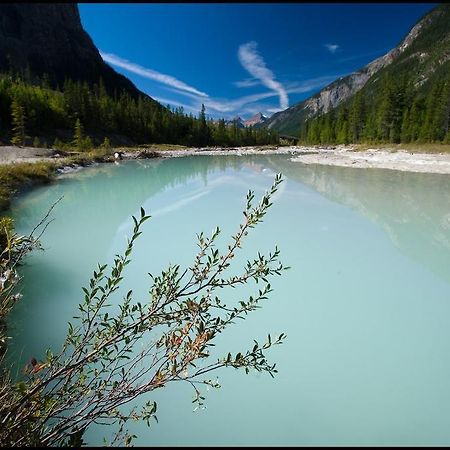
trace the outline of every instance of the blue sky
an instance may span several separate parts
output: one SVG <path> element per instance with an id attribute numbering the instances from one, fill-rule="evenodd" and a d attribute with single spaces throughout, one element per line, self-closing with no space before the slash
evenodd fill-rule
<path id="1" fill-rule="evenodd" d="M 420 17 L 436 4 L 312 4 L 265 3 L 223 4 L 87 4 L 79 5 L 82 23 L 106 61 L 116 70 L 131 79 L 137 87 L 162 103 L 184 107 L 185 112 L 197 114 L 203 102 L 208 116 L 230 118 L 239 115 L 245 119 L 260 111 L 268 115 L 292 105 L 310 96 L 337 78 L 355 71 L 396 46 Z"/>

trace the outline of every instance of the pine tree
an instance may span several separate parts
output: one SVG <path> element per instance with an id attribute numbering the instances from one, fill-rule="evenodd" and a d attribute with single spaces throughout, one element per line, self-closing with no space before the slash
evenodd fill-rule
<path id="1" fill-rule="evenodd" d="M 206 120 L 205 108 L 204 104 L 202 104 L 201 109 L 198 120 L 199 122 L 199 134 L 198 138 L 199 140 L 198 145 L 203 146 L 208 145 L 210 142 L 210 135 L 208 126 Z"/>
<path id="2" fill-rule="evenodd" d="M 25 146 L 25 112 L 23 107 L 15 98 L 11 105 L 12 125 L 13 137 L 12 135 L 11 144 L 19 146 Z"/>
<path id="3" fill-rule="evenodd" d="M 425 107 L 425 113 L 423 123 L 420 132 L 419 137 L 423 140 L 427 142 L 431 142 L 436 140 L 437 128 L 436 124 L 438 120 L 439 111 L 438 111 L 442 88 L 441 83 L 435 82 L 427 96 Z"/>
<path id="4" fill-rule="evenodd" d="M 336 142 L 339 144 L 347 144 L 349 141 L 348 118 L 348 114 L 345 107 L 341 107 L 337 114 L 336 131 Z"/>
<path id="5" fill-rule="evenodd" d="M 82 150 L 88 150 L 92 149 L 94 145 L 93 144 L 92 140 L 91 140 L 90 136 L 86 136 L 83 141 L 82 146 Z"/>
<path id="6" fill-rule="evenodd" d="M 393 103 L 393 81 L 392 77 L 385 73 L 381 83 L 381 97 L 378 109 L 377 126 L 377 138 L 383 142 L 388 142 L 390 138 L 393 121 L 394 106 Z"/>
<path id="7" fill-rule="evenodd" d="M 449 128 L 450 100 L 450 84 L 447 80 L 443 80 L 439 83 L 440 85 L 440 92 L 438 97 L 436 100 L 435 110 L 432 125 L 432 135 L 433 140 L 439 141 L 443 141 Z"/>
<path id="8" fill-rule="evenodd" d="M 63 143 L 59 138 L 55 138 L 52 148 L 59 150 L 60 150 L 64 148 L 64 144 Z"/>
<path id="9" fill-rule="evenodd" d="M 101 144 L 101 148 L 106 149 L 110 149 L 110 141 L 108 137 L 105 137 L 103 143 Z"/>
<path id="10" fill-rule="evenodd" d="M 363 98 L 360 90 L 354 96 L 350 107 L 349 116 L 349 137 L 352 142 L 359 142 L 362 135 L 364 124 L 364 111 Z"/>
<path id="11" fill-rule="evenodd" d="M 204 105 L 198 117 L 186 114 L 179 108 L 175 111 L 164 108 L 150 100 L 143 98 L 135 100 L 125 93 L 109 95 L 100 79 L 97 86 L 92 87 L 84 83 L 67 80 L 60 91 L 51 88 L 45 76 L 34 85 L 28 84 L 17 76 L 0 78 L 0 116 L 1 132 L 9 133 L 17 144 L 22 145 L 27 138 L 24 132 L 28 132 L 34 136 L 55 136 L 55 130 L 75 130 L 73 144 L 79 150 L 85 149 L 88 145 L 83 127 L 104 136 L 112 132 L 128 137 L 135 143 L 163 142 L 190 145 L 239 145 L 243 143 L 257 143 L 266 144 L 276 142 L 277 135 L 267 130 L 254 131 L 226 126 L 225 122 L 221 122 L 217 125 L 210 120 L 207 120 Z"/>
<path id="12" fill-rule="evenodd" d="M 444 139 L 446 139 L 449 133 L 450 127 L 450 81 L 447 80 L 444 87 L 442 98 L 442 113 L 443 115 L 442 120 L 442 124 Z"/>
<path id="13" fill-rule="evenodd" d="M 74 133 L 74 137 L 72 143 L 77 150 L 82 151 L 84 147 L 84 131 L 83 126 L 79 118 L 78 117 L 75 123 Z"/>
<path id="14" fill-rule="evenodd" d="M 410 117 L 410 113 L 409 109 L 406 109 L 403 115 L 402 125 L 400 139 L 401 137 L 401 142 L 405 142 L 407 143 L 411 142 L 411 130 Z"/>

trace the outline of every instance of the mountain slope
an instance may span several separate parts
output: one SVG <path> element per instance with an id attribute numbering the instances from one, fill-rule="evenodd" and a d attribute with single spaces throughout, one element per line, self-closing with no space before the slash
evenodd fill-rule
<path id="1" fill-rule="evenodd" d="M 307 120 L 301 125 L 300 138 L 302 142 L 315 144 L 360 142 L 373 143 L 423 143 L 427 142 L 450 143 L 450 5 L 442 5 L 431 12 L 431 21 L 424 25 L 420 33 L 402 54 L 392 63 L 380 70 L 368 80 L 364 87 L 325 114 L 320 114 Z"/>
<path id="2" fill-rule="evenodd" d="M 242 118 L 239 116 L 237 116 L 233 118 L 233 119 L 225 121 L 225 124 L 230 127 L 235 126 L 240 129 L 246 128 L 245 127 L 244 122 Z"/>
<path id="3" fill-rule="evenodd" d="M 326 113 L 353 96 L 366 85 L 369 81 L 373 82 L 384 69 L 391 67 L 394 72 L 398 69 L 403 72 L 405 67 L 415 76 L 417 83 L 424 83 L 437 68 L 449 60 L 449 55 L 450 5 L 444 4 L 435 8 L 418 21 L 400 44 L 385 55 L 373 61 L 359 70 L 345 77 L 338 79 L 313 96 L 285 110 L 275 114 L 265 122 L 263 126 L 287 134 L 298 134 L 302 122 L 311 117 Z"/>
<path id="4" fill-rule="evenodd" d="M 258 125 L 264 123 L 267 119 L 266 115 L 265 117 L 261 112 L 259 112 L 257 113 L 249 119 L 245 120 L 243 123 L 245 127 Z"/>
<path id="5" fill-rule="evenodd" d="M 104 62 L 88 34 L 82 28 L 77 4 L 0 4 L 0 144 L 44 146 L 80 151 L 85 151 L 97 146 L 149 144 L 160 143 L 194 146 L 219 145 L 246 145 L 273 144 L 277 142 L 277 134 L 264 130 L 244 130 L 224 127 L 207 122 L 205 116 L 196 117 L 166 108 L 137 89 L 131 81 L 116 72 Z"/>
<path id="6" fill-rule="evenodd" d="M 82 27 L 77 4 L 12 4 L 2 3 L 0 7 L 0 72 L 6 72 L 11 71 L 23 74 L 29 71 L 32 78 L 39 78 L 46 73 L 52 86 L 62 86 L 67 77 L 75 81 L 88 82 L 91 86 L 102 78 L 106 89 L 110 94 L 124 90 L 134 98 L 147 95 L 138 90 L 130 80 L 118 73 L 103 61 L 91 38 Z"/>
<path id="7" fill-rule="evenodd" d="M 450 179 L 445 176 L 434 177 L 412 172 L 405 175 L 404 171 L 378 170 L 375 176 L 368 176 L 367 169 L 351 169 L 329 166 L 303 166 L 301 171 L 289 161 L 281 158 L 272 158 L 269 167 L 276 172 L 281 172 L 286 176 L 316 191 L 333 202 L 339 203 L 358 212 L 383 230 L 391 241 L 403 254 L 434 272 L 447 282 L 450 282 L 450 273 L 446 262 L 450 249 L 450 232 L 447 215 L 450 208 Z M 434 201 L 430 201 L 429 192 L 435 192 Z M 386 197 L 390 199 L 388 203 L 380 201 Z"/>

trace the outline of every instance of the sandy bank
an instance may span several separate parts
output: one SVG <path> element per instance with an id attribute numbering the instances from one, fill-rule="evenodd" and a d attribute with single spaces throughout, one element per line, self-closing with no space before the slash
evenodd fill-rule
<path id="1" fill-rule="evenodd" d="M 55 150 L 51 149 L 30 147 L 2 146 L 0 148 L 0 164 L 8 164 L 20 162 L 26 162 L 49 161 L 53 160 L 58 154 Z"/>
<path id="2" fill-rule="evenodd" d="M 158 157 L 178 157 L 198 155 L 236 155 L 241 156 L 245 155 L 268 154 L 291 154 L 304 153 L 306 148 L 307 147 L 299 147 L 255 146 L 247 146 L 249 147 L 223 148 L 217 147 L 195 148 L 188 148 L 180 150 L 168 150 L 158 151 L 157 148 L 149 150 L 158 153 Z M 139 157 L 135 151 L 131 152 L 125 151 L 123 155 L 125 159 L 133 159 Z"/>
<path id="3" fill-rule="evenodd" d="M 329 165 L 345 167 L 364 168 L 376 168 L 415 172 L 450 174 L 450 154 L 412 153 L 404 150 L 396 151 L 391 151 L 372 149 L 364 151 L 352 151 L 352 149 L 347 147 L 338 147 L 334 149 L 315 149 L 315 153 L 299 152 L 295 157 L 291 158 L 292 161 L 304 164 L 312 164 Z"/>
<path id="4" fill-rule="evenodd" d="M 361 168 L 378 168 L 405 171 L 450 174 L 450 154 L 444 153 L 430 153 L 410 152 L 405 150 L 371 149 L 355 152 L 353 146 L 320 147 L 286 146 L 281 147 L 273 146 L 260 146 L 233 148 L 191 148 L 168 150 L 161 150 L 156 146 L 146 150 L 140 149 L 120 149 L 122 159 L 132 159 L 158 157 L 178 157 L 198 155 L 255 155 L 284 154 L 292 156 L 291 161 L 306 164 L 314 164 Z M 65 158 L 55 150 L 29 147 L 22 148 L 11 146 L 0 147 L 0 164 L 9 164 L 19 162 L 54 161 Z M 105 162 L 114 160 L 113 149 L 111 154 L 102 158 Z M 72 171 L 76 166 L 67 167 L 67 171 Z M 62 167 L 59 172 L 64 173 L 66 168 Z"/>
<path id="5" fill-rule="evenodd" d="M 405 171 L 450 174 L 450 154 L 438 153 L 429 153 L 411 152 L 404 150 L 369 149 L 364 151 L 355 151 L 352 146 L 318 147 L 287 146 L 285 147 L 251 147 L 233 148 L 170 150 L 158 153 L 163 157 L 179 157 L 191 155 L 231 155 L 276 154 L 285 154 L 292 155 L 291 161 L 307 164 L 314 164 L 361 168 L 378 168 Z"/>

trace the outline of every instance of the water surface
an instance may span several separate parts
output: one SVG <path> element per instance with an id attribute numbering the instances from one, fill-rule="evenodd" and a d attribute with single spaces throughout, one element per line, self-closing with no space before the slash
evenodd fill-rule
<path id="1" fill-rule="evenodd" d="M 275 172 L 283 172 L 285 179 L 264 222 L 250 234 L 236 263 L 237 268 L 259 250 L 266 252 L 279 245 L 283 262 L 293 268 L 272 282 L 274 292 L 258 311 L 228 330 L 217 343 L 218 356 L 249 347 L 253 338 L 263 341 L 267 333 L 289 335 L 284 344 L 272 350 L 269 358 L 278 364 L 279 373 L 274 380 L 265 374 L 249 374 L 228 368 L 216 373 L 223 388 L 207 391 L 207 410 L 192 412 L 192 390 L 181 384 L 170 386 L 151 397 L 159 403 L 159 423 L 150 428 L 134 423 L 130 429 L 139 436 L 136 445 L 449 445 L 450 441 L 450 176 L 443 175 L 305 165 L 291 162 L 286 154 L 269 156 L 198 156 L 99 165 L 65 177 L 53 185 L 38 188 L 17 199 L 12 210 L 19 233 L 29 232 L 58 197 L 65 196 L 53 212 L 54 219 L 42 239 L 46 251 L 33 254 L 22 269 L 24 297 L 11 316 L 9 325 L 13 338 L 9 353 L 19 368 L 33 356 L 39 357 L 47 346 L 57 349 L 82 297 L 81 286 L 86 285 L 97 262 L 108 262 L 125 247 L 125 237 L 131 235 L 132 217 L 142 205 L 153 218 L 145 224 L 126 274 L 124 289 L 133 287 L 137 299 L 146 297 L 150 282 L 147 272 L 157 273 L 171 262 L 189 265 L 195 253 L 195 233 L 202 231 L 209 233 L 217 224 L 223 229 L 224 239 L 235 232 L 240 222 L 246 193 L 251 187 L 260 196 L 272 183 Z M 108 428 L 90 430 L 88 442 L 99 445 Z"/>

